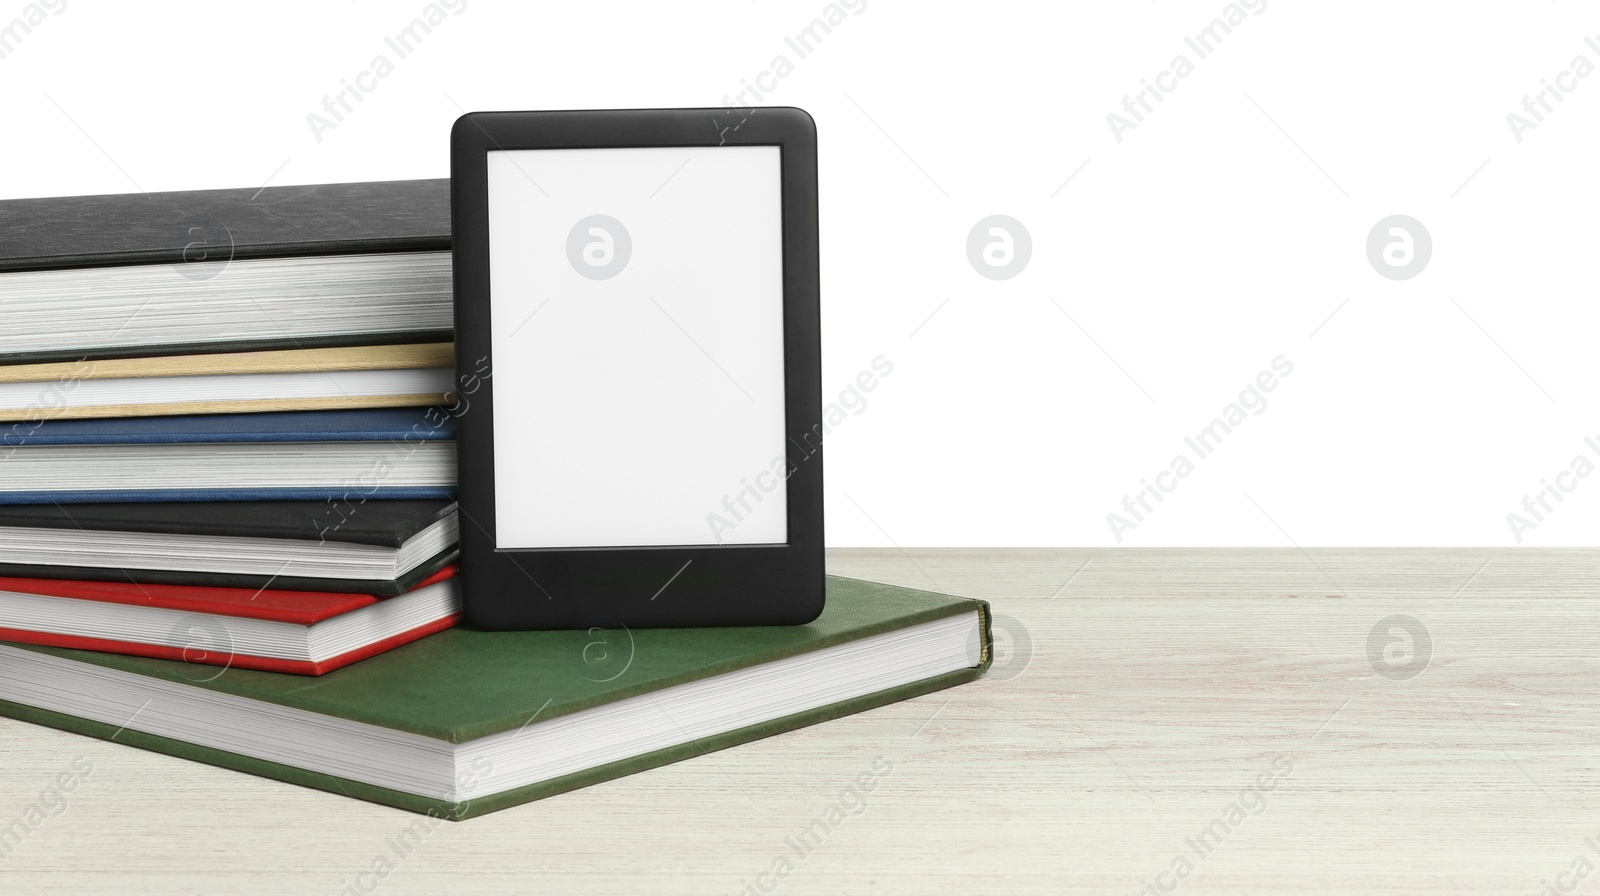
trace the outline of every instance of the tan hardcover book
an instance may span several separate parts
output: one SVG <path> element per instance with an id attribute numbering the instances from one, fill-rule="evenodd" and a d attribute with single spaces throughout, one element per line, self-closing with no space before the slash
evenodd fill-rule
<path id="1" fill-rule="evenodd" d="M 454 363 L 453 345 L 449 343 L 405 344 L 61 362 L 0 367 L 0 422 L 52 419 L 420 406 L 449 403 Z"/>

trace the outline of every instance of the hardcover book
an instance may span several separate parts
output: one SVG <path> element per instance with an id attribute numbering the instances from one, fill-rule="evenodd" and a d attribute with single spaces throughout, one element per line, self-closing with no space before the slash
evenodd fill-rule
<path id="1" fill-rule="evenodd" d="M 0 366 L 0 422 L 87 418 L 448 405 L 454 376 L 454 352 L 451 343 L 408 344 L 62 362 Z"/>
<path id="2" fill-rule="evenodd" d="M 824 614 L 809 625 L 747 628 L 591 631 L 487 632 L 458 627 L 314 679 L 230 668 L 223 671 L 172 661 L 25 645 L 0 645 L 0 715 L 444 818 L 467 818 L 971 681 L 989 666 L 992 649 L 987 603 L 849 579 L 831 578 Z"/>
<path id="3" fill-rule="evenodd" d="M 406 593 L 384 599 L 371 595 L 209 587 L 75 581 L 54 579 L 0 578 L 0 640 L 175 660 L 204 665 L 318 676 L 450 628 L 461 619 L 460 598 L 454 566 L 440 571 Z"/>
<path id="4" fill-rule="evenodd" d="M 0 202 L 0 359 L 7 363 L 449 340 L 452 326 L 450 187 L 443 179 L 11 200 Z"/>
<path id="5" fill-rule="evenodd" d="M 458 511 L 453 501 L 368 500 L 358 495 L 348 500 L 302 501 L 63 504 L 54 503 L 0 506 L 0 576 L 137 583 L 147 585 L 188 585 L 366 594 L 390 596 L 407 591 L 455 560 L 458 553 Z"/>
<path id="6" fill-rule="evenodd" d="M 0 433 L 0 504 L 75 503 L 142 501 L 350 500 L 378 498 L 450 498 L 455 485 L 455 419 L 440 408 L 362 410 L 60 420 L 12 424 Z"/>

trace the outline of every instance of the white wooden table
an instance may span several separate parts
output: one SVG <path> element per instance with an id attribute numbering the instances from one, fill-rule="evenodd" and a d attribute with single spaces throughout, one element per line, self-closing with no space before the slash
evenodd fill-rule
<path id="1" fill-rule="evenodd" d="M 13 819 L 80 756 L 94 769 L 64 805 L 0 864 L 0 893 L 276 893 L 493 894 L 499 893 L 806 894 L 1138 893 L 1149 884 L 1155 893 L 1540 893 L 1545 883 L 1600 894 L 1600 869 L 1581 881 L 1571 870 L 1600 863 L 1600 551 L 1274 550 L 938 550 L 834 552 L 832 572 L 989 599 L 995 606 L 1003 654 L 985 681 L 462 823 L 441 825 L 412 853 L 397 860 L 386 842 L 417 819 L 406 813 L 16 722 L 0 719 L 0 827 Z M 876 759 L 893 765 L 860 814 L 851 816 L 782 879 L 765 875 L 801 830 Z M 1398 614 L 1424 627 L 1431 651 L 1399 621 L 1380 629 L 1376 663 L 1368 653 L 1374 625 Z M 1181 881 L 1170 871 L 1180 857 L 1193 867 Z M 1274 789 L 1243 792 L 1264 773 Z"/>

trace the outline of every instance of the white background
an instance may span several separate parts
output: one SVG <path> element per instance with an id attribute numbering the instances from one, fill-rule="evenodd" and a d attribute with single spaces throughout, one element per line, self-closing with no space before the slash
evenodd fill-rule
<path id="1" fill-rule="evenodd" d="M 820 125 L 825 391 L 837 395 L 880 354 L 895 367 L 828 441 L 828 542 L 841 545 L 1114 545 L 1106 517 L 1280 354 L 1295 373 L 1123 543 L 1137 545 L 1515 544 L 1505 516 L 1598 436 L 1595 296 L 1600 75 L 1591 76 L 1518 144 L 1505 117 L 1581 53 L 1600 63 L 1583 36 L 1600 34 L 1600 10 L 1574 2 L 1292 4 L 1276 0 L 1243 24 L 1119 145 L 1105 118 L 1177 56 L 1224 2 L 906 4 L 868 0 L 802 59 L 784 43 L 827 7 L 821 2 L 466 4 L 402 60 L 385 44 L 425 3 L 115 4 L 71 0 L 0 59 L 0 194 L 9 197 L 447 176 L 449 124 L 465 110 L 720 105 L 784 54 L 794 67 L 765 100 L 808 109 Z M 1364 257 L 1367 230 L 1391 213 L 1418 217 L 1433 234 L 1434 258 L 1420 277 L 1399 283 L 1378 277 Z M 1013 215 L 1031 231 L 1034 257 L 1019 277 L 998 282 L 978 277 L 965 257 L 967 231 L 988 214 Z M 1524 542 L 1538 546 L 1592 543 L 1600 516 L 1600 475 L 1584 481 Z M 315 137 L 306 117 L 384 54 L 395 67 L 335 129 Z M 18 0 L 0 0 L 0 22 L 27 9 Z"/>

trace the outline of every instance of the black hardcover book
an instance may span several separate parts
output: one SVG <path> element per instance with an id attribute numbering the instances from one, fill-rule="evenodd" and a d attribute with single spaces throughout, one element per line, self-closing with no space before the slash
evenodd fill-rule
<path id="1" fill-rule="evenodd" d="M 449 180 L 448 179 L 7 200 L 0 202 L 0 313 L 8 324 L 0 334 L 0 363 L 446 340 L 451 329 Z"/>
<path id="2" fill-rule="evenodd" d="M 51 504 L 0 506 L 0 576 L 274 589 L 279 590 L 360 593 L 388 596 L 401 594 L 457 559 L 458 510 L 451 500 L 340 500 L 194 503 Z"/>

